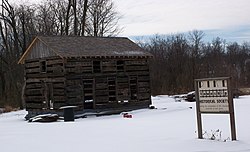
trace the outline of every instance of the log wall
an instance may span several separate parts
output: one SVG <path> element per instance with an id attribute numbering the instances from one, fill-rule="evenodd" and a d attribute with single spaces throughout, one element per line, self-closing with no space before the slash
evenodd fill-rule
<path id="1" fill-rule="evenodd" d="M 67 95 L 68 101 L 72 101 L 72 105 L 83 106 L 84 109 L 94 109 L 115 108 L 125 106 L 147 105 L 151 104 L 150 80 L 149 75 L 149 70 L 148 61 L 145 59 L 92 59 L 75 58 L 73 59 L 68 59 L 65 64 L 66 78 L 66 88 L 74 88 L 72 89 L 67 89 Z M 73 97 L 69 95 L 74 94 Z"/>
<path id="2" fill-rule="evenodd" d="M 32 109 L 44 109 L 42 110 L 51 109 L 58 109 L 62 106 L 65 105 L 66 100 L 65 93 L 65 89 L 64 64 L 62 59 L 57 57 L 53 57 L 51 58 L 47 58 L 40 60 L 36 59 L 28 60 L 25 63 L 25 79 L 26 85 L 24 93 L 24 97 L 26 104 L 26 108 L 27 110 Z"/>
<path id="3" fill-rule="evenodd" d="M 149 73 L 149 68 L 147 59 L 96 59 L 74 58 L 62 59 L 58 57 L 48 58 L 37 60 L 34 59 L 25 61 L 25 69 L 26 87 L 24 93 L 27 110 L 47 110 L 51 109 L 58 110 L 61 106 L 70 105 L 78 106 L 78 110 L 87 109 L 96 109 L 119 108 L 132 106 L 145 107 L 151 104 L 150 80 Z"/>

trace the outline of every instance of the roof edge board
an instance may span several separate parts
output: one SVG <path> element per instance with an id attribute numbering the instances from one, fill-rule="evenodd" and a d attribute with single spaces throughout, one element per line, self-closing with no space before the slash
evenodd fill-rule
<path id="1" fill-rule="evenodd" d="M 37 35 L 28 47 L 24 53 L 21 57 L 18 62 L 18 64 L 24 64 L 25 57 L 30 53 L 32 47 L 37 40 L 39 40 L 52 51 L 61 58 L 63 58 L 63 56 L 58 53 L 58 52 L 47 45 L 46 42 L 45 42 L 38 36 Z"/>
<path id="2" fill-rule="evenodd" d="M 30 52 L 31 48 L 36 41 L 37 41 L 38 37 L 36 37 L 31 43 L 26 50 L 19 60 L 18 63 L 19 64 L 24 64 L 24 59 L 28 54 Z"/>

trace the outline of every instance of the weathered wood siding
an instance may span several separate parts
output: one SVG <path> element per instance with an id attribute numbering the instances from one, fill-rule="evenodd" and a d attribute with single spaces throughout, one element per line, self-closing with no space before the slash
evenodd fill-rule
<path id="1" fill-rule="evenodd" d="M 44 58 L 56 56 L 58 55 L 42 42 L 41 41 L 37 41 L 37 42 L 33 44 L 31 49 L 33 50 L 31 51 L 30 51 L 26 58 L 26 60 L 35 59 Z"/>
<path id="2" fill-rule="evenodd" d="M 26 108 L 30 110 L 38 109 L 47 110 L 53 109 L 58 110 L 61 106 L 70 105 L 78 106 L 78 110 L 87 109 L 125 108 L 128 107 L 145 107 L 151 104 L 150 80 L 149 73 L 149 68 L 147 59 L 96 59 L 74 58 L 62 59 L 58 57 L 49 57 L 51 58 L 35 59 L 26 60 L 25 65 L 26 86 L 25 93 Z"/>
<path id="3" fill-rule="evenodd" d="M 51 109 L 58 109 L 66 103 L 65 89 L 64 64 L 62 59 L 57 57 L 53 57 L 51 58 L 45 58 L 41 60 L 38 59 L 26 60 L 25 65 L 25 71 L 26 87 L 24 93 L 24 97 L 26 104 L 26 109 L 30 110 L 31 109 L 44 109 L 42 110 Z M 43 69 L 41 68 L 45 68 L 45 72 Z M 46 65 L 41 65 L 42 63 Z"/>
<path id="4" fill-rule="evenodd" d="M 151 104 L 150 80 L 149 75 L 149 68 L 147 59 L 95 59 L 74 58 L 66 60 L 68 61 L 65 64 L 66 87 L 67 101 L 72 105 L 80 106 L 85 109 L 94 109 L 113 108 L 127 106 L 134 106 L 147 105 Z"/>

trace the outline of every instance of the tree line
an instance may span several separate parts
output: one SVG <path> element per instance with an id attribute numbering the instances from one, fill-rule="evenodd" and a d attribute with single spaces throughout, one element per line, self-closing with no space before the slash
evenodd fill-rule
<path id="1" fill-rule="evenodd" d="M 117 24 L 121 16 L 116 12 L 114 4 L 112 0 L 47 0 L 37 4 L 32 4 L 28 5 L 22 4 L 19 5 L 11 4 L 9 0 L 1 0 L 0 3 L 0 67 L 0 106 L 8 105 L 15 106 L 22 106 L 21 102 L 21 98 L 23 83 L 24 71 L 22 65 L 16 65 L 19 59 L 36 35 L 64 35 L 87 36 L 116 36 L 122 30 Z"/>
<path id="2" fill-rule="evenodd" d="M 250 43 L 246 42 L 239 44 L 236 42 L 227 43 L 224 39 L 218 37 L 209 42 L 205 42 L 204 39 L 205 33 L 202 31 L 195 30 L 185 34 L 178 34 L 167 36 L 156 36 L 150 39 L 150 41 L 145 43 L 139 43 L 143 48 L 153 54 L 155 56 L 151 61 L 151 73 L 152 93 L 153 95 L 162 94 L 167 94 L 184 93 L 194 90 L 194 79 L 213 77 L 232 77 L 233 88 L 236 89 L 240 87 L 250 87 Z"/>
<path id="3" fill-rule="evenodd" d="M 25 5 L 24 4 L 18 5 L 11 4 L 8 0 L 0 0 L 0 11 L 0 106 L 8 105 L 22 108 L 22 100 L 21 96 L 24 78 L 23 65 L 18 65 L 17 62 L 35 36 L 40 35 L 66 35 L 89 36 L 117 36 L 122 29 L 117 25 L 121 16 L 116 12 L 114 4 L 112 0 L 46 0 L 39 4 Z M 226 43 L 226 41 L 220 38 L 216 38 L 210 42 L 204 42 L 204 33 L 201 31 L 193 31 L 188 34 L 177 34 L 164 37 L 160 36 L 156 36 L 146 43 L 139 43 L 144 49 L 152 53 L 154 57 L 151 61 L 150 67 L 151 71 L 152 95 L 161 94 L 168 94 L 181 93 L 194 90 L 194 85 L 193 80 L 197 78 L 224 76 L 231 76 L 233 80 L 233 84 L 235 88 L 240 87 L 250 87 L 250 43 L 246 43 L 240 44 L 236 43 Z"/>

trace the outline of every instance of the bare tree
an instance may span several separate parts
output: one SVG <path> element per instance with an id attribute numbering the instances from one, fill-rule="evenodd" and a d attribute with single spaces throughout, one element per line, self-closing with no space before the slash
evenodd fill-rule
<path id="1" fill-rule="evenodd" d="M 70 20 L 69 22 L 70 18 L 71 14 L 70 15 L 71 11 L 71 7 L 76 8 L 74 6 L 76 5 L 75 0 L 68 0 L 67 11 L 65 20 L 66 22 L 65 27 L 65 31 L 66 35 L 69 35 L 69 31 L 70 23 L 69 24 Z M 73 10 L 74 12 L 76 11 L 74 10 Z"/>
<path id="2" fill-rule="evenodd" d="M 12 6 L 10 4 L 7 0 L 3 0 L 2 3 L 1 7 L 0 20 L 0 40 L 2 41 L 1 50 L 1 76 L 2 80 L 1 80 L 4 88 L 2 88 L 2 93 L 5 101 L 9 101 L 9 103 L 13 103 L 17 102 L 21 109 L 22 108 L 23 108 L 21 99 L 19 98 L 21 93 L 20 89 L 22 81 L 22 68 L 20 66 L 16 66 L 16 64 L 21 53 L 20 49 L 21 43 L 19 36 L 19 31 L 18 33 L 19 28 L 16 9 Z M 11 99 L 7 97 L 12 97 Z M 21 75 L 18 75 L 18 73 L 21 74 Z"/>
<path id="3" fill-rule="evenodd" d="M 88 0 L 84 0 L 84 4 L 83 9 L 81 24 L 82 24 L 81 27 L 82 25 L 82 30 L 81 35 L 84 36 L 85 35 L 86 23 L 87 14 L 88 6 Z"/>
<path id="4" fill-rule="evenodd" d="M 200 63 L 201 52 L 202 46 L 203 44 L 202 39 L 204 36 L 205 35 L 204 32 L 196 30 L 192 30 L 194 31 L 189 32 L 188 36 L 190 44 L 190 51 L 191 63 L 190 70 L 192 74 L 192 78 L 194 81 L 194 79 L 199 77 L 200 69 L 199 63 Z M 194 90 L 194 85 L 193 88 Z"/>
<path id="5" fill-rule="evenodd" d="M 92 0 L 89 8 L 89 12 L 88 17 L 89 15 L 88 25 L 86 30 L 87 30 L 88 35 L 97 36 L 112 36 L 117 34 L 121 31 L 120 30 L 117 24 L 120 18 L 120 17 L 116 11 L 115 12 L 114 3 L 110 0 Z"/>

